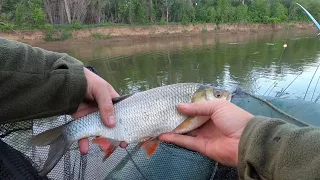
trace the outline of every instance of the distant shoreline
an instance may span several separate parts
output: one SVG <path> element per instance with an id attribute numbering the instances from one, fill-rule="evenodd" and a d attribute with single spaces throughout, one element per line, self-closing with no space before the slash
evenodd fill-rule
<path id="1" fill-rule="evenodd" d="M 224 24 L 216 25 L 211 23 L 205 24 L 175 25 L 159 25 L 137 26 L 119 26 L 99 27 L 75 30 L 50 30 L 52 31 L 44 30 L 20 30 L 0 32 L 0 37 L 30 43 L 35 43 L 55 41 L 105 41 L 116 42 L 129 40 L 133 40 L 158 39 L 162 39 L 176 37 L 182 37 L 195 36 L 204 34 L 219 35 L 228 35 L 240 33 L 251 33 L 270 32 L 284 30 L 289 27 L 293 32 L 295 29 L 315 31 L 317 30 L 311 22 L 289 22 L 291 23 L 271 24 Z"/>

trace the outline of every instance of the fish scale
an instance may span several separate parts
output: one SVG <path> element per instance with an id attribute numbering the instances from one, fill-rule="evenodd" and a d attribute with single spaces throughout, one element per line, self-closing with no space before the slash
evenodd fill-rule
<path id="1" fill-rule="evenodd" d="M 148 136 L 154 137 L 159 135 L 164 132 L 169 132 L 175 127 L 179 125 L 186 117 L 178 113 L 176 109 L 176 105 L 182 103 L 191 102 L 191 98 L 193 94 L 202 84 L 190 83 L 184 84 L 177 84 L 153 89 L 147 92 L 143 92 L 131 98 L 126 99 L 122 101 L 114 106 L 116 118 L 117 120 L 121 120 L 122 123 L 117 126 L 110 131 L 106 132 L 101 136 L 108 137 L 114 137 L 111 139 L 119 140 L 123 140 L 127 142 L 138 141 Z M 123 131 L 123 137 L 117 137 L 112 134 L 119 131 Z M 120 129 L 123 127 L 135 127 L 127 130 Z M 135 112 L 143 112 L 145 113 L 138 114 Z M 139 124 L 138 128 L 135 124 Z M 154 129 L 149 127 L 156 127 Z M 141 103 L 135 103 L 139 101 Z"/>
<path id="2" fill-rule="evenodd" d="M 115 116 L 117 120 L 117 123 L 115 127 L 111 129 L 106 129 L 104 125 L 101 121 L 99 111 L 80 118 L 74 121 L 65 129 L 69 139 L 76 140 L 82 137 L 101 136 L 118 141 L 124 141 L 130 143 L 148 137 L 154 137 L 166 132 L 170 131 L 181 123 L 187 117 L 178 113 L 176 109 L 176 104 L 191 102 L 191 98 L 196 91 L 201 85 L 197 83 L 180 83 L 182 84 L 177 84 L 160 87 L 136 94 L 114 105 Z M 156 129 L 150 128 L 151 127 L 156 127 Z M 139 126 L 135 125 L 139 124 Z"/>

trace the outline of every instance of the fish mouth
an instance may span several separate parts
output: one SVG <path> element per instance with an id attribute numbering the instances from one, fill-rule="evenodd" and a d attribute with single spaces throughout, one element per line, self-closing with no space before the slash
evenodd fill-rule
<path id="1" fill-rule="evenodd" d="M 227 97 L 226 98 L 227 101 L 231 101 L 232 97 L 233 97 L 232 93 L 228 93 Z"/>

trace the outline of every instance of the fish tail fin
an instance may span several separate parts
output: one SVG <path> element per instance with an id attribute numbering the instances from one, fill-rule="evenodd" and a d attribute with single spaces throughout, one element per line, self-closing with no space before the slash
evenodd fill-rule
<path id="1" fill-rule="evenodd" d="M 140 147 L 142 147 L 144 149 L 148 159 L 149 158 L 150 158 L 156 151 L 158 147 L 160 142 L 157 138 L 153 137 L 150 138 L 144 142 L 140 143 L 139 146 Z"/>
<path id="2" fill-rule="evenodd" d="M 43 168 L 39 173 L 40 176 L 46 176 L 54 167 L 68 150 L 73 143 L 75 141 L 71 141 L 63 134 L 63 130 L 64 126 L 61 126 L 56 128 L 48 130 L 37 135 L 32 138 L 28 143 L 34 146 L 41 146 L 50 145 L 49 150 L 48 157 L 43 166 Z"/>
<path id="3" fill-rule="evenodd" d="M 103 162 L 104 161 L 111 156 L 111 155 L 116 149 L 120 144 L 120 143 L 121 142 L 117 141 L 111 139 L 100 137 L 98 137 L 94 139 L 93 138 L 92 143 L 98 144 L 99 145 L 101 150 L 105 152 L 105 157 L 103 158 Z"/>

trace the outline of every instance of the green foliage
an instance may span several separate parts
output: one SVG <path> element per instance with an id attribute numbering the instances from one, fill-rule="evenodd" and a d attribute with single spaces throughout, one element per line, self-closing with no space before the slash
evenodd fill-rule
<path id="1" fill-rule="evenodd" d="M 92 27 L 114 26 L 128 24 L 144 25 L 151 24 L 175 24 L 179 23 L 185 25 L 192 23 L 213 23 L 217 24 L 226 23 L 278 23 L 292 21 L 310 21 L 301 9 L 294 2 L 302 4 L 313 16 L 319 20 L 320 14 L 320 0 L 245 0 L 244 3 L 240 0 L 146 0 L 88 0 L 87 8 L 84 14 L 80 14 L 85 18 L 76 18 L 74 12 L 77 9 L 71 8 L 71 23 L 68 22 L 65 13 L 63 18 L 59 17 L 57 19 L 64 19 L 64 23 L 54 23 L 49 27 L 48 22 L 53 22 L 52 17 L 49 21 L 49 13 L 57 10 L 53 9 L 47 12 L 48 8 L 44 8 L 44 4 L 42 0 L 0 0 L 0 22 L 10 24 L 10 28 L 21 29 L 49 29 L 64 28 L 70 30 L 74 30 Z M 66 11 L 55 13 L 59 16 Z M 59 7 L 61 10 L 65 7 Z M 1 29 L 6 29 L 2 26 Z"/>
<path id="2" fill-rule="evenodd" d="M 17 4 L 16 7 L 15 14 L 14 23 L 18 25 L 18 24 L 20 25 L 24 25 L 28 24 L 29 19 L 27 18 L 31 17 L 27 15 L 28 13 L 28 11 L 26 7 L 22 4 Z"/>
<path id="3" fill-rule="evenodd" d="M 41 29 L 49 30 L 53 30 L 53 26 L 50 24 L 46 23 L 46 25 L 45 23 Z"/>
<path id="4" fill-rule="evenodd" d="M 44 10 L 42 1 L 40 0 L 27 0 L 21 1 L 9 0 L 5 0 L 3 1 L 4 5 L 2 11 L 1 19 L 14 24 L 16 28 L 22 29 L 43 28 L 44 26 L 47 22 L 47 18 Z"/>
<path id="5" fill-rule="evenodd" d="M 217 8 L 216 21 L 219 23 L 223 23 L 234 22 L 235 17 L 234 11 L 235 13 L 235 7 L 231 5 L 231 0 L 218 0 L 217 4 Z"/>
<path id="6" fill-rule="evenodd" d="M 207 33 L 208 32 L 207 28 L 203 28 L 202 31 L 202 33 Z"/>
<path id="7" fill-rule="evenodd" d="M 91 34 L 92 37 L 98 39 L 110 39 L 111 38 L 111 34 L 110 33 L 106 35 L 99 33 L 95 33 Z"/>
<path id="8" fill-rule="evenodd" d="M 1 12 L 6 13 L 14 12 L 16 8 L 15 5 L 19 3 L 21 0 L 3 0 L 1 6 Z"/>
<path id="9" fill-rule="evenodd" d="M 164 25 L 165 23 L 166 25 L 166 21 L 164 17 L 162 17 L 160 21 L 160 24 Z"/>
<path id="10" fill-rule="evenodd" d="M 281 4 L 280 0 L 272 0 L 271 3 L 270 12 L 270 16 L 273 18 L 278 19 L 276 20 L 280 22 L 283 21 L 287 21 L 288 19 L 288 14 L 287 10 L 284 5 Z"/>
<path id="11" fill-rule="evenodd" d="M 71 38 L 72 37 L 72 33 L 70 31 L 64 30 L 49 30 L 45 35 L 44 40 L 47 41 L 63 41 Z"/>
<path id="12" fill-rule="evenodd" d="M 35 8 L 33 9 L 32 10 L 32 18 L 34 22 L 34 24 L 40 26 L 38 25 L 42 25 L 46 23 L 46 16 L 42 8 Z"/>
<path id="13" fill-rule="evenodd" d="M 78 22 L 73 22 L 72 25 L 72 29 L 82 29 L 83 28 L 81 24 Z"/>
<path id="14" fill-rule="evenodd" d="M 140 0 L 134 0 L 133 2 L 134 12 L 135 22 L 136 22 L 140 24 L 146 24 L 147 20 L 146 16 L 146 12 L 144 8 L 143 8 Z"/>
<path id="15" fill-rule="evenodd" d="M 248 20 L 248 6 L 246 4 L 243 4 L 239 5 L 237 8 L 236 6 L 235 15 L 235 19 L 233 19 L 237 22 L 244 23 L 248 22 L 249 18 Z"/>
<path id="16" fill-rule="evenodd" d="M 206 13 L 205 22 L 214 22 L 215 18 L 216 18 L 215 15 L 215 8 L 214 7 L 210 7 L 206 9 Z"/>
<path id="17" fill-rule="evenodd" d="M 6 13 L 2 13 L 0 16 L 0 22 L 8 22 L 9 20 L 9 15 Z"/>
<path id="18" fill-rule="evenodd" d="M 255 23 L 261 22 L 265 22 L 265 19 L 268 17 L 270 17 L 270 8 L 265 8 L 269 6 L 269 2 L 264 0 L 255 0 L 251 5 L 249 10 L 250 12 L 250 18 L 252 22 L 257 22 Z"/>
<path id="19" fill-rule="evenodd" d="M 182 25 L 186 25 L 190 22 L 189 21 L 188 17 L 185 12 L 182 17 L 181 23 Z"/>
<path id="20" fill-rule="evenodd" d="M 281 19 L 277 18 L 278 17 L 273 17 L 271 18 L 267 16 L 264 16 L 263 21 L 264 23 L 269 24 L 277 24 L 281 22 Z"/>
<path id="21" fill-rule="evenodd" d="M 13 24 L 0 23 L 0 30 L 3 31 L 9 31 L 13 30 L 14 26 Z"/>

